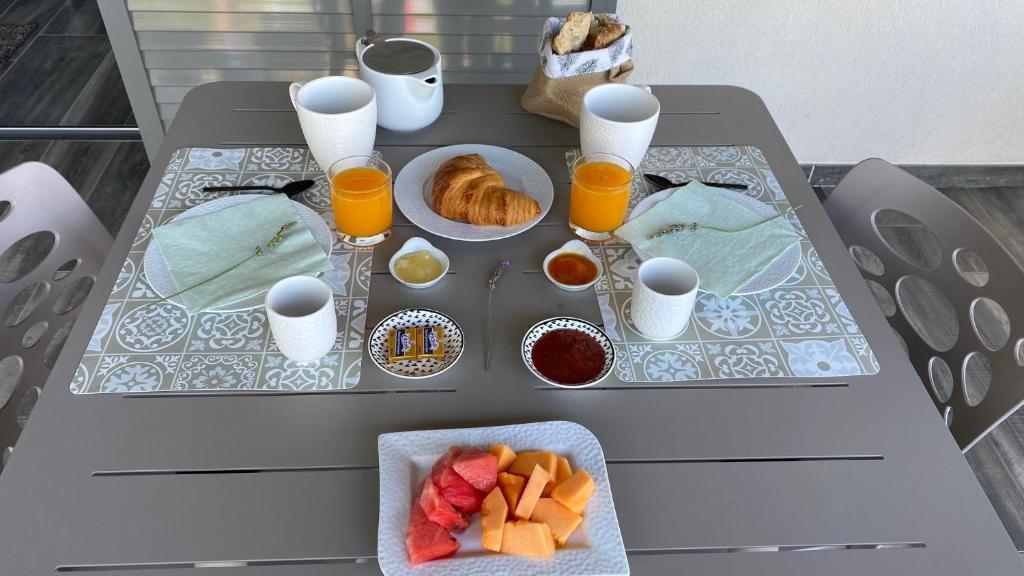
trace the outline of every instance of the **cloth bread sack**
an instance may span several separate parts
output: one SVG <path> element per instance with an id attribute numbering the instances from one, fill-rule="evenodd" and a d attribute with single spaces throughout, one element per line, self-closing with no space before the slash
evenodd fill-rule
<path id="1" fill-rule="evenodd" d="M 583 96 L 591 87 L 606 83 L 625 83 L 634 68 L 631 30 L 628 26 L 624 35 L 605 48 L 557 55 L 553 52 L 552 41 L 566 21 L 566 17 L 551 17 L 545 22 L 540 52 L 541 60 L 520 103 L 528 111 L 578 127 Z M 621 22 L 615 14 L 607 14 L 612 19 Z"/>

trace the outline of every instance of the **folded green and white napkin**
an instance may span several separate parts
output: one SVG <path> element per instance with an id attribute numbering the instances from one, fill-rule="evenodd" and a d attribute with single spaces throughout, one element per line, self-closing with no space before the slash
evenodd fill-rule
<path id="1" fill-rule="evenodd" d="M 721 297 L 729 296 L 766 268 L 773 261 L 800 239 L 800 235 L 781 219 L 765 222 L 766 218 L 735 202 L 719 192 L 698 182 L 691 182 L 646 212 L 617 229 L 614 233 L 652 256 L 666 256 L 685 261 L 696 269 L 700 277 L 701 288 Z M 650 235 L 671 225 L 696 223 L 701 227 L 696 231 L 683 231 L 651 239 Z M 745 230 L 734 232 L 724 232 L 708 229 L 708 226 L 728 230 Z"/>
<path id="2" fill-rule="evenodd" d="M 194 287 L 177 296 L 190 315 L 268 290 L 277 280 L 294 275 L 314 275 L 332 267 L 329 259 L 299 216 L 292 202 L 284 194 L 276 194 L 185 220 L 173 221 L 154 230 L 153 234 L 178 290 Z M 257 246 L 266 244 L 282 226 L 290 222 L 296 222 L 277 247 L 218 277 L 219 273 L 226 271 L 254 254 Z"/>

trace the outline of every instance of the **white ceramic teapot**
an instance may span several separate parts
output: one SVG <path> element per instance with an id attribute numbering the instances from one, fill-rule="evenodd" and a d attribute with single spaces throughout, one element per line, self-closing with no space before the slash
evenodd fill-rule
<path id="1" fill-rule="evenodd" d="M 407 132 L 417 130 L 434 122 L 441 113 L 443 102 L 443 91 L 439 50 L 426 42 L 408 38 L 395 38 L 381 39 L 370 29 L 365 37 L 359 39 L 355 45 L 361 78 L 373 86 L 377 101 L 377 123 L 380 127 L 399 132 Z"/>

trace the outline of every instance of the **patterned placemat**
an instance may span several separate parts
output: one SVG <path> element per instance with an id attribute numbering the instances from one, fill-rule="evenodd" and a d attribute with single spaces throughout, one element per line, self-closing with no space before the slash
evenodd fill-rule
<path id="1" fill-rule="evenodd" d="M 332 352 L 315 364 L 297 364 L 280 354 L 270 333 L 265 310 L 261 307 L 245 311 L 223 313 L 207 312 L 188 317 L 183 308 L 167 302 L 146 306 L 159 298 L 146 281 L 142 260 L 154 229 L 190 208 L 229 193 L 208 193 L 201 190 L 207 185 L 278 185 L 307 178 L 316 180 L 316 185 L 296 199 L 319 213 L 331 229 L 335 229 L 327 180 L 306 148 L 184 148 L 173 154 L 70 387 L 74 394 L 240 390 L 313 391 L 351 388 L 359 382 L 366 309 L 368 303 L 372 249 L 354 249 L 336 240 L 330 257 L 334 267 L 322 277 L 332 286 L 339 323 L 339 335 Z"/>
<path id="2" fill-rule="evenodd" d="M 688 327 L 678 339 L 666 342 L 650 342 L 632 327 L 629 303 L 633 286 L 632 280 L 640 261 L 628 244 L 615 242 L 592 246 L 594 253 L 603 259 L 604 275 L 595 287 L 605 330 L 616 344 L 616 374 L 621 380 L 633 382 L 680 381 L 737 378 L 800 377 L 814 378 L 874 374 L 879 370 L 875 357 L 805 233 L 797 214 L 788 219 L 801 236 L 802 257 L 797 270 L 778 287 L 752 295 L 721 298 L 701 291 Z M 653 147 L 648 150 L 634 183 L 631 209 L 646 193 L 640 172 L 652 172 L 676 181 L 695 179 L 707 182 L 738 183 L 748 185 L 746 193 L 782 212 L 791 206 L 759 148 L 746 146 L 703 146 L 699 147 Z M 580 155 L 578 150 L 567 152 L 568 165 Z"/>

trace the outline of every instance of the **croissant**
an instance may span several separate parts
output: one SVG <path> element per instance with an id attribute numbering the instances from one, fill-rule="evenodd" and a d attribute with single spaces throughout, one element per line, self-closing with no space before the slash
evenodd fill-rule
<path id="1" fill-rule="evenodd" d="M 475 225 L 513 226 L 528 221 L 541 213 L 539 204 L 523 192 L 506 188 L 502 176 L 488 164 L 480 154 L 469 154 L 455 157 L 443 163 L 435 173 L 432 191 L 432 200 L 435 211 L 444 218 L 466 221 Z"/>

